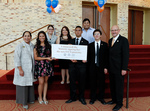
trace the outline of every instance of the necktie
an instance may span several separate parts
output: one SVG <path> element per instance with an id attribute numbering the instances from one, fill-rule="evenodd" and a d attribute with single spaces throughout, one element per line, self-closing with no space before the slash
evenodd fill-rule
<path id="1" fill-rule="evenodd" d="M 76 40 L 76 45 L 78 45 L 78 37 Z"/>
<path id="2" fill-rule="evenodd" d="M 115 39 L 113 38 L 111 46 L 115 45 L 114 44 Z"/>
<path id="3" fill-rule="evenodd" d="M 97 42 L 97 59 L 96 66 L 99 67 L 99 46 Z"/>

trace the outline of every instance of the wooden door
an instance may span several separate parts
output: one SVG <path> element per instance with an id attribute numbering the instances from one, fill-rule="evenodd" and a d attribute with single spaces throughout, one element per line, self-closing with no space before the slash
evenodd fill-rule
<path id="1" fill-rule="evenodd" d="M 82 9 L 82 21 L 86 18 L 88 18 L 89 19 L 91 23 L 90 24 L 91 27 L 94 28 L 94 6 L 89 6 L 85 5 L 85 7 L 83 4 Z"/>
<path id="2" fill-rule="evenodd" d="M 110 7 L 105 7 L 104 11 L 100 13 L 99 11 L 98 14 L 99 15 L 98 18 L 98 24 L 97 22 L 98 26 L 102 32 L 102 36 L 101 40 L 107 42 L 108 42 L 108 41 L 110 38 Z"/>
<path id="3" fill-rule="evenodd" d="M 110 7 L 105 7 L 104 11 L 102 13 L 98 12 L 97 7 L 92 3 L 94 2 L 90 3 L 92 2 L 83 2 L 82 7 L 82 20 L 85 18 L 89 18 L 91 22 L 91 27 L 92 27 L 96 29 L 98 28 L 99 29 L 102 31 L 102 36 L 101 40 L 102 40 L 106 42 L 108 42 L 108 41 L 110 37 Z M 100 26 L 101 24 L 101 28 Z"/>
<path id="4" fill-rule="evenodd" d="M 128 36 L 129 44 L 132 45 L 142 45 L 143 37 L 143 11 L 133 10 L 129 10 L 128 25 Z"/>

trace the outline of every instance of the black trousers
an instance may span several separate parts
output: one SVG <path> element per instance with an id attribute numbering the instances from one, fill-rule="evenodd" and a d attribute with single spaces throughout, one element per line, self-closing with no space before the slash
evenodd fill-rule
<path id="1" fill-rule="evenodd" d="M 95 69 L 92 74 L 91 72 L 90 75 L 90 79 L 89 77 L 90 83 L 90 99 L 95 100 L 97 99 L 95 98 L 100 99 L 104 99 L 105 85 L 105 77 L 104 70 L 100 70 L 100 68 L 95 65 Z M 97 88 L 99 90 L 97 95 L 96 96 Z"/>
<path id="2" fill-rule="evenodd" d="M 73 63 L 69 65 L 69 69 L 70 81 L 70 96 L 72 100 L 75 100 L 76 98 L 76 90 L 77 88 L 76 81 L 78 81 L 79 91 L 79 99 L 84 99 L 85 84 L 86 78 L 86 64 L 80 64 L 74 63 L 76 64 Z"/>
<path id="3" fill-rule="evenodd" d="M 111 92 L 112 100 L 118 104 L 118 105 L 122 105 L 123 101 L 124 86 L 124 76 L 121 75 L 121 73 L 113 73 L 109 72 L 110 82 L 110 88 Z"/>

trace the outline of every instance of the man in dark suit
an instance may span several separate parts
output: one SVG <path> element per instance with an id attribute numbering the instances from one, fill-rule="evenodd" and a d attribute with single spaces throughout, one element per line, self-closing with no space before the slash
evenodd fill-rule
<path id="1" fill-rule="evenodd" d="M 107 73 L 107 69 L 108 53 L 108 47 L 107 43 L 104 42 L 100 40 L 102 35 L 102 32 L 98 29 L 96 29 L 93 33 L 93 35 L 95 39 L 95 41 L 89 44 L 88 51 L 88 61 L 90 77 L 89 79 L 90 81 L 90 99 L 91 99 L 89 103 L 93 105 L 96 100 L 96 96 L 97 88 L 99 89 L 99 94 L 98 92 L 97 98 L 102 104 L 106 104 L 106 102 L 104 100 L 105 83 L 105 74 Z M 98 81 L 98 85 L 97 83 Z"/>
<path id="2" fill-rule="evenodd" d="M 129 57 L 129 44 L 127 39 L 119 34 L 120 30 L 118 26 L 117 25 L 113 25 L 111 29 L 111 33 L 113 37 L 109 40 L 109 68 L 110 84 L 110 88 L 111 92 L 112 100 L 108 102 L 108 104 L 112 104 L 116 103 L 116 105 L 113 109 L 113 111 L 119 110 L 123 105 L 123 101 L 124 85 L 124 76 L 127 72 Z"/>
<path id="3" fill-rule="evenodd" d="M 87 64 L 85 63 L 88 61 L 84 60 L 71 60 L 71 64 L 70 62 L 69 67 L 70 83 L 70 98 L 67 102 L 66 100 L 66 103 L 70 103 L 74 101 L 76 101 L 76 80 L 78 80 L 79 90 L 79 100 L 82 104 L 86 105 L 86 103 L 84 97 L 85 86 L 86 72 L 86 68 Z M 81 38 L 82 31 L 82 27 L 80 26 L 76 26 L 75 31 L 76 38 L 75 36 L 75 38 L 70 40 L 69 43 L 69 44 L 76 45 L 88 45 L 88 41 L 86 40 L 82 37 Z"/>

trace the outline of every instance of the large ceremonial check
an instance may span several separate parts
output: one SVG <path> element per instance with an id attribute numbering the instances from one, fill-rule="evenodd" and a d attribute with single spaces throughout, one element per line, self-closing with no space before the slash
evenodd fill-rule
<path id="1" fill-rule="evenodd" d="M 52 58 L 59 59 L 67 59 L 71 60 L 69 59 L 74 60 L 87 60 L 87 46 L 85 45 L 71 45 L 57 44 L 52 44 Z"/>

